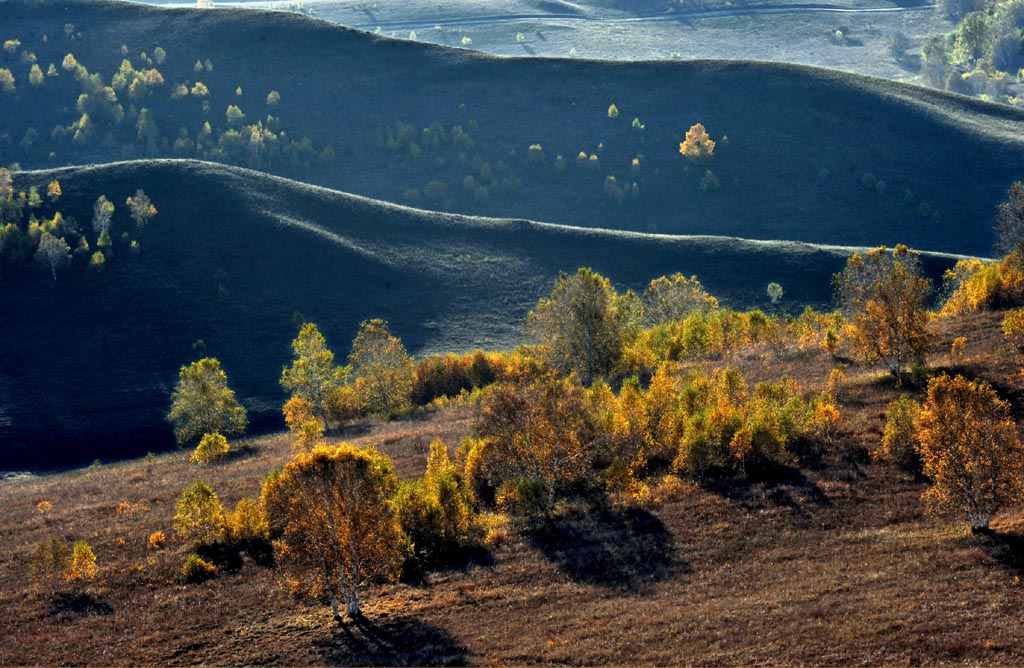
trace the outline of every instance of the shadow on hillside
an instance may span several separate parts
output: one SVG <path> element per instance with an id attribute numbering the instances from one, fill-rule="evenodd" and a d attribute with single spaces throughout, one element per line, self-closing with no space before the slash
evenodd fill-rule
<path id="1" fill-rule="evenodd" d="M 58 614 L 68 612 L 80 614 L 94 614 L 104 616 L 111 615 L 114 611 L 111 605 L 102 599 L 88 593 L 59 593 L 51 602 L 51 614 Z"/>
<path id="2" fill-rule="evenodd" d="M 674 553 L 674 539 L 660 519 L 643 509 L 599 509 L 591 512 L 576 511 L 550 520 L 527 534 L 531 542 L 573 580 L 578 582 L 639 591 L 645 582 L 664 579 L 677 572 L 689 570 L 688 564 L 679 561 Z"/>
<path id="3" fill-rule="evenodd" d="M 744 479 L 736 480 L 725 479 L 704 481 L 703 486 L 710 491 L 740 504 L 749 509 L 757 509 L 767 507 L 787 507 L 800 516 L 805 516 L 804 506 L 825 507 L 831 505 L 831 501 L 816 483 L 808 478 L 799 468 L 782 465 L 760 470 Z"/>
<path id="4" fill-rule="evenodd" d="M 474 566 L 491 567 L 495 562 L 492 554 L 484 545 L 472 544 L 454 544 L 441 547 L 436 553 L 418 558 L 408 559 L 403 566 L 400 580 L 405 583 L 413 585 L 422 585 L 426 583 L 426 576 L 430 573 L 449 571 L 465 571 Z"/>
<path id="5" fill-rule="evenodd" d="M 1009 568 L 1014 570 L 1019 574 L 1024 574 L 1024 536 L 1013 533 L 1003 533 L 995 531 L 991 531 L 980 534 L 985 540 L 985 546 L 993 557 Z"/>
<path id="6" fill-rule="evenodd" d="M 229 544 L 218 542 L 208 545 L 202 545 L 197 548 L 197 554 L 203 559 L 215 565 L 220 572 L 234 573 L 241 570 L 247 557 L 256 564 L 262 567 L 269 568 L 275 565 L 273 547 L 269 540 L 250 539 L 239 543 Z"/>
<path id="7" fill-rule="evenodd" d="M 414 618 L 371 620 L 363 618 L 344 622 L 329 638 L 313 642 L 321 652 L 326 665 L 352 666 L 452 666 L 465 665 L 467 650 L 444 630 Z"/>

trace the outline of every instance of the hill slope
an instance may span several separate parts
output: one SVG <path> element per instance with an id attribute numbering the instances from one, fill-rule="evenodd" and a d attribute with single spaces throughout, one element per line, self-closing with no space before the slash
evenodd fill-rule
<path id="1" fill-rule="evenodd" d="M 359 194 L 436 209 L 617 229 L 864 245 L 902 242 L 925 249 L 983 255 L 990 249 L 992 212 L 1012 181 L 1024 175 L 1024 112 L 913 86 L 799 66 L 719 61 L 625 63 L 497 57 L 413 42 L 386 39 L 288 13 L 233 10 L 209 12 L 94 1 L 14 0 L 0 4 L 0 22 L 23 42 L 13 54 L 0 54 L 0 65 L 14 71 L 17 91 L 5 94 L 0 160 L 36 167 L 97 162 L 144 155 L 198 157 L 246 165 Z M 137 71 L 159 70 L 164 83 L 130 92 L 128 87 L 113 91 L 124 118 L 93 99 L 89 131 L 79 133 L 78 95 L 99 83 L 109 84 L 126 58 Z M 702 122 L 718 145 L 710 164 L 688 164 L 677 150 L 688 128 Z M 28 83 L 27 51 L 58 74 L 35 86 Z M 75 77 L 61 66 L 67 52 L 101 80 Z M 193 90 L 200 80 L 208 91 L 171 100 L 179 85 Z M 159 47 L 167 54 L 162 64 L 141 58 Z M 226 118 L 228 105 L 237 105 L 246 118 Z M 279 91 L 280 103 L 267 105 L 270 90 Z M 620 115 L 608 117 L 613 102 Z"/>
<path id="2" fill-rule="evenodd" d="M 344 357 L 362 319 L 384 317 L 412 352 L 511 346 L 521 339 L 522 318 L 550 288 L 558 271 L 589 265 L 624 286 L 642 289 L 651 278 L 678 271 L 699 276 L 710 290 L 734 306 L 764 305 L 766 283 L 780 281 L 789 304 L 826 303 L 830 295 L 830 275 L 841 268 L 851 249 L 706 237 L 686 238 L 579 229 L 523 221 L 468 218 L 397 207 L 239 169 L 188 161 L 151 161 L 18 174 L 14 183 L 19 189 L 60 179 L 64 214 L 86 222 L 100 193 L 121 204 L 137 188 L 144 188 L 160 211 L 155 220 L 134 235 L 142 246 L 137 257 L 118 247 L 102 273 L 88 272 L 81 257 L 54 282 L 47 271 L 33 266 L 4 276 L 0 311 L 11 315 L 0 332 L 0 443 L 5 444 L 3 467 L 50 466 L 143 452 L 169 446 L 170 430 L 162 421 L 179 367 L 204 353 L 218 357 L 258 428 L 278 424 L 283 397 L 277 383 L 299 321 L 317 321 L 335 352 Z M 937 275 L 952 260 L 938 256 L 925 259 Z M 115 216 L 114 237 L 133 224 Z"/>

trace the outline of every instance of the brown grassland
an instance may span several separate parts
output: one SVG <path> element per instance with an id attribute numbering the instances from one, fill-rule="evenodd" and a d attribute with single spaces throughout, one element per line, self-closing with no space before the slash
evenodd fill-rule
<path id="1" fill-rule="evenodd" d="M 179 570 L 189 547 L 172 536 L 175 499 L 199 475 L 218 492 L 227 509 L 243 496 L 257 496 L 262 476 L 291 457 L 288 434 L 241 440 L 226 463 L 200 469 L 183 452 L 52 475 L 11 479 L 1 484 L 0 569 L 0 664 L 716 664 L 1023 664 L 1020 611 L 1024 605 L 1024 512 L 1012 509 L 997 514 L 991 535 L 972 535 L 959 515 L 927 516 L 920 498 L 925 482 L 891 467 L 871 463 L 866 452 L 881 438 L 886 404 L 901 393 L 881 370 L 834 361 L 821 351 L 786 355 L 761 350 L 730 357 L 712 364 L 736 364 L 751 382 L 790 373 L 809 390 L 821 390 L 833 366 L 843 367 L 848 381 L 837 396 L 844 423 L 839 437 L 819 461 L 776 479 L 713 484 L 662 483 L 644 508 L 563 508 L 551 525 L 531 531 L 508 524 L 487 555 L 465 568 L 428 573 L 421 580 L 375 587 L 367 600 L 365 621 L 338 626 L 324 604 L 294 597 L 281 572 L 248 559 L 202 584 L 184 584 Z M 1022 413 L 1024 393 L 1020 354 L 1001 336 L 998 312 L 939 322 L 929 367 L 984 377 Z M 421 474 L 430 440 L 440 436 L 452 447 L 473 429 L 473 406 L 456 406 L 403 422 L 367 425 L 338 437 L 375 446 L 392 457 L 400 478 Z M 32 590 L 28 564 L 33 547 L 52 536 L 92 543 L 100 571 L 88 597 L 52 600 Z M 967 336 L 967 358 L 954 363 L 947 352 L 954 337 Z M 148 549 L 148 536 L 165 530 L 169 543 L 161 551 Z M 45 517 L 36 506 L 45 499 L 54 505 Z M 923 385 L 910 382 L 901 390 L 921 394 Z"/>

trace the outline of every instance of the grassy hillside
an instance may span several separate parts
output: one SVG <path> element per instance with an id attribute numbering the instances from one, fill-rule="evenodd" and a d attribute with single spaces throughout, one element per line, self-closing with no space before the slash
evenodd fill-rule
<path id="1" fill-rule="evenodd" d="M 222 465 L 198 469 L 182 453 L 0 484 L 5 549 L 0 554 L 0 624 L 9 631 L 0 653 L 2 664 L 421 665 L 624 665 L 1020 665 L 1024 659 L 1020 622 L 1024 524 L 1019 508 L 997 514 L 991 535 L 971 535 L 959 514 L 925 516 L 920 496 L 926 484 L 895 468 L 869 463 L 866 454 L 880 439 L 886 403 L 900 394 L 878 371 L 844 366 L 848 380 L 838 397 L 844 428 L 818 464 L 793 470 L 790 478 L 701 485 L 681 482 L 657 491 L 658 500 L 642 508 L 560 514 L 553 531 L 521 532 L 510 526 L 484 562 L 464 569 L 431 573 L 421 582 L 375 587 L 365 609 L 368 620 L 338 626 L 324 603 L 295 599 L 281 572 L 248 559 L 203 584 L 183 584 L 179 569 L 190 547 L 172 536 L 174 504 L 182 489 L 202 474 L 227 506 L 258 493 L 261 477 L 291 455 L 287 435 L 248 440 L 241 454 Z M 999 331 L 1000 314 L 987 313 L 942 325 L 930 363 L 936 370 L 955 370 L 991 380 L 1020 410 L 1019 356 Z M 53 601 L 31 590 L 28 565 L 33 547 L 53 536 L 91 542 L 100 568 L 91 599 Z M 422 445 L 439 436 L 452 445 L 472 430 L 472 413 L 461 407 L 418 421 L 385 425 L 344 438 L 378 447 L 394 459 L 399 477 L 421 475 L 426 457 Z M 722 362 L 738 365 L 748 379 L 794 374 L 811 390 L 822 389 L 834 361 L 818 350 L 796 360 L 744 354 Z M 945 352 L 956 336 L 968 336 L 967 358 L 954 367 Z M 158 552 L 147 548 L 147 537 L 158 529 L 168 533 L 168 546 Z M 44 516 L 36 505 L 46 499 L 54 505 Z M 903 387 L 919 396 L 923 388 Z"/>
<path id="2" fill-rule="evenodd" d="M 980 254 L 990 250 L 993 209 L 1024 170 L 1024 112 L 892 82 L 797 66 L 721 61 L 624 63 L 496 57 L 413 42 L 388 40 L 293 14 L 239 10 L 207 12 L 92 1 L 69 4 L 48 0 L 14 0 L 0 5 L 0 24 L 22 43 L 12 53 L 0 53 L 0 65 L 13 71 L 16 91 L 1 94 L 6 112 L 0 122 L 0 160 L 37 168 L 140 156 L 201 157 L 243 164 L 363 195 L 436 209 L 618 229 L 865 245 L 902 242 L 924 249 Z M 78 143 L 77 95 L 97 83 L 110 84 L 126 58 L 137 72 L 158 69 L 164 82 L 130 96 L 127 88 L 114 92 L 124 116 L 97 110 Z M 677 153 L 688 127 L 702 122 L 718 145 L 711 164 L 689 164 Z M 52 62 L 58 74 L 32 86 L 26 52 L 33 54 L 44 72 Z M 103 81 L 76 78 L 61 66 L 67 53 Z M 193 89 L 201 80 L 208 94 L 170 99 L 178 85 Z M 152 59 L 158 46 L 167 54 L 164 63 L 145 63 L 142 52 Z M 228 120 L 227 106 L 237 105 L 246 118 Z M 279 91 L 280 103 L 268 107 L 267 94 Z M 144 108 L 152 121 L 138 131 Z M 619 109 L 618 118 L 608 118 L 611 103 Z"/>
<path id="3" fill-rule="evenodd" d="M 783 285 L 790 308 L 829 302 L 830 280 L 852 249 L 707 237 L 685 238 L 578 229 L 538 223 L 434 214 L 376 202 L 252 172 L 197 162 L 134 162 L 15 175 L 18 190 L 58 179 L 63 186 L 62 211 L 87 229 L 95 199 L 102 193 L 118 206 L 111 235 L 119 241 L 103 272 L 89 271 L 81 255 L 53 281 L 48 270 L 32 265 L 4 273 L 0 302 L 9 317 L 0 331 L 0 440 L 5 446 L 3 467 L 48 466 L 144 452 L 169 446 L 170 428 L 161 422 L 180 366 L 204 354 L 218 356 L 258 429 L 278 422 L 283 395 L 277 383 L 299 321 L 319 322 L 331 346 L 343 357 L 362 320 L 382 316 L 413 352 L 511 346 L 521 340 L 523 318 L 540 297 L 548 293 L 558 272 L 588 265 L 624 286 L 641 289 L 653 278 L 678 271 L 699 276 L 710 291 L 735 306 L 767 306 L 765 287 L 772 280 Z M 136 230 L 121 205 L 137 188 L 144 188 L 160 213 L 143 230 Z M 137 256 L 122 248 L 121 234 L 129 231 L 141 246 Z M 936 256 L 925 259 L 936 276 L 952 259 Z"/>

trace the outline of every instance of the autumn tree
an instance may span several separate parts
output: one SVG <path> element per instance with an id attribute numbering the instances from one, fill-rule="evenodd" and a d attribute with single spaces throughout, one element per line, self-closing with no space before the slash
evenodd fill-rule
<path id="1" fill-rule="evenodd" d="M 167 418 L 173 425 L 176 439 L 179 445 L 190 442 L 206 434 L 241 434 L 247 426 L 247 415 L 245 410 L 237 401 L 233 391 L 228 387 L 226 375 L 216 358 L 203 358 L 189 365 L 181 367 L 178 382 L 172 395 L 172 406 Z"/>
<path id="2" fill-rule="evenodd" d="M 703 163 L 710 162 L 713 157 L 716 144 L 710 137 L 705 128 L 700 122 L 690 127 L 686 133 L 684 141 L 679 144 L 679 153 L 689 160 L 694 162 Z"/>
<path id="3" fill-rule="evenodd" d="M 643 311 L 640 301 L 631 291 L 621 296 L 614 290 L 609 280 L 588 268 L 581 268 L 573 275 L 561 272 L 549 297 L 541 300 L 528 317 L 527 326 L 531 334 L 540 340 L 544 354 L 553 367 L 564 373 L 576 371 L 585 384 L 611 372 L 621 356 L 624 345 L 636 335 Z"/>
<path id="4" fill-rule="evenodd" d="M 57 270 L 69 264 L 71 260 L 71 249 L 63 238 L 59 238 L 48 232 L 42 232 L 35 256 L 36 261 L 51 271 L 53 280 L 57 281 Z"/>
<path id="5" fill-rule="evenodd" d="M 681 320 L 695 311 L 708 312 L 718 308 L 718 300 L 706 292 L 695 275 L 688 279 L 678 272 L 669 277 L 663 276 L 652 280 L 643 294 L 644 317 L 647 322 L 657 325 Z"/>
<path id="6" fill-rule="evenodd" d="M 417 560 L 424 565 L 430 565 L 455 552 L 471 539 L 475 525 L 476 515 L 473 505 L 473 494 L 463 474 L 451 461 L 446 444 L 439 439 L 432 442 L 424 476 L 418 480 L 403 482 L 395 498 L 398 520 L 403 530 L 412 542 L 412 549 Z"/>
<path id="7" fill-rule="evenodd" d="M 1011 186 L 1007 194 L 1007 198 L 997 206 L 997 214 L 994 228 L 996 236 L 994 250 L 1001 255 L 1015 250 L 1024 239 L 1024 183 L 1016 181 Z"/>
<path id="8" fill-rule="evenodd" d="M 355 387 L 362 406 L 371 413 L 390 415 L 406 409 L 409 405 L 413 379 L 413 361 L 399 338 L 389 332 L 387 323 L 379 318 L 361 323 L 359 332 L 353 342 L 349 360 L 355 379 Z"/>
<path id="9" fill-rule="evenodd" d="M 1024 455 L 1009 403 L 999 398 L 995 391 L 988 383 L 978 380 L 970 381 L 959 375 L 952 378 L 944 374 L 929 381 L 927 400 L 915 420 L 919 441 L 924 474 L 933 482 L 922 498 L 933 509 L 962 508 L 973 531 L 986 531 L 996 509 L 1024 498 Z"/>
<path id="10" fill-rule="evenodd" d="M 391 501 L 398 485 L 390 460 L 372 449 L 361 450 L 344 443 L 336 447 L 318 447 L 307 453 L 300 454 L 280 471 L 275 471 L 264 482 L 261 501 L 269 523 L 271 536 L 279 539 L 284 548 L 285 561 L 294 563 L 298 575 L 312 578 L 311 591 L 324 594 L 329 598 L 335 619 L 340 619 L 338 600 L 344 601 L 346 614 L 352 619 L 361 616 L 361 591 L 374 580 L 391 580 L 399 574 L 403 559 L 403 538 Z"/>
<path id="11" fill-rule="evenodd" d="M 849 321 L 849 341 L 855 352 L 866 362 L 881 361 L 898 380 L 905 364 L 914 357 L 924 353 L 928 345 L 927 316 L 926 306 L 932 283 L 922 275 L 918 254 L 899 244 L 890 254 L 884 246 L 868 252 L 862 256 L 856 253 L 848 260 L 845 270 L 835 277 L 836 298 Z"/>
<path id="12" fill-rule="evenodd" d="M 477 452 L 471 452 L 467 461 L 474 459 L 502 494 L 512 500 L 509 505 L 526 512 L 551 510 L 558 495 L 584 481 L 591 472 L 597 433 L 584 389 L 574 375 L 563 380 L 549 374 L 529 382 L 499 383 L 488 388 L 475 429 L 477 433 Z"/>
<path id="13" fill-rule="evenodd" d="M 126 203 L 129 208 L 131 217 L 136 223 L 137 227 L 141 229 L 151 219 L 157 215 L 157 210 L 143 190 L 138 189 L 134 195 L 127 198 Z"/>
<path id="14" fill-rule="evenodd" d="M 58 180 L 52 180 L 47 187 L 47 200 L 52 203 L 58 201 L 62 195 L 62 189 Z"/>
<path id="15" fill-rule="evenodd" d="M 197 480 L 183 491 L 176 504 L 174 522 L 175 528 L 181 538 L 199 545 L 208 545 L 218 540 L 224 531 L 225 523 L 223 508 L 218 496 L 210 486 L 202 480 Z"/>
<path id="16" fill-rule="evenodd" d="M 292 392 L 292 397 L 285 409 L 286 416 L 290 413 L 296 415 L 311 413 L 322 421 L 324 432 L 329 429 L 328 414 L 332 399 L 343 386 L 347 384 L 351 370 L 349 366 L 341 367 L 334 364 L 334 353 L 327 347 L 325 339 L 314 323 L 305 323 L 292 343 L 293 359 L 292 365 L 283 369 L 280 383 L 285 390 Z M 294 429 L 299 428 L 308 420 L 297 420 Z"/>

